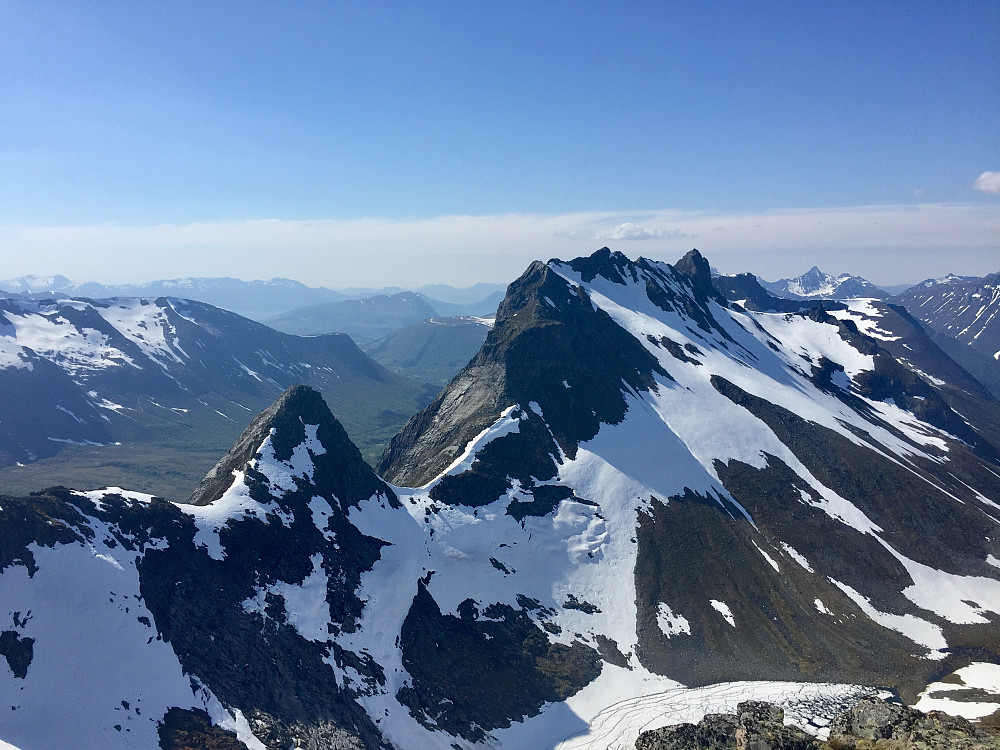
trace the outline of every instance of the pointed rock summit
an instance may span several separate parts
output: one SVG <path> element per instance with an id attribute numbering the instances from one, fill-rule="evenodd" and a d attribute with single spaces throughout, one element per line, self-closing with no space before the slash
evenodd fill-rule
<path id="1" fill-rule="evenodd" d="M 315 426 L 317 438 L 325 451 L 311 456 L 316 468 L 314 482 L 329 482 L 329 490 L 346 506 L 388 490 L 364 461 L 359 451 L 316 390 L 304 385 L 295 385 L 283 392 L 270 406 L 255 417 L 227 453 L 203 479 L 189 500 L 191 505 L 207 505 L 218 499 L 232 486 L 237 472 L 242 471 L 256 457 L 266 439 L 270 436 L 276 460 L 289 461 L 296 447 L 306 441 L 306 425 Z"/>
<path id="2" fill-rule="evenodd" d="M 679 273 L 690 279 L 693 289 L 698 293 L 707 297 L 717 297 L 718 293 L 712 285 L 712 276 L 709 261 L 696 249 L 692 249 L 672 266 Z"/>
<path id="3" fill-rule="evenodd" d="M 421 486 L 449 466 L 475 436 L 498 420 L 505 409 L 537 404 L 547 423 L 538 437 L 546 447 L 523 448 L 548 468 L 533 467 L 551 475 L 552 455 L 574 454 L 578 443 L 595 435 L 601 422 L 617 422 L 625 415 L 624 389 L 647 390 L 652 386 L 652 373 L 662 371 L 653 355 L 590 300 L 586 291 L 560 274 L 552 263 L 535 262 L 512 284 L 498 310 L 496 322 L 479 353 L 428 408 L 411 419 L 389 445 L 376 468 L 388 480 L 404 486 Z M 601 277 L 624 285 L 623 272 L 632 273 L 635 266 L 627 257 L 603 248 L 591 256 L 570 261 L 569 266 L 586 279 Z M 518 437 L 525 438 L 529 433 L 523 427 Z"/>

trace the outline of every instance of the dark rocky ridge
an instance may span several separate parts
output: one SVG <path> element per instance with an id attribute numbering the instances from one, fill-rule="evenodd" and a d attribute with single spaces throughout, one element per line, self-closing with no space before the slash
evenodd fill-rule
<path id="1" fill-rule="evenodd" d="M 614 423 L 622 419 L 626 410 L 622 389 L 646 390 L 652 386 L 652 372 L 663 372 L 654 358 L 601 310 L 595 308 L 582 288 L 575 288 L 546 265 L 536 261 L 510 288 L 498 311 L 496 323 L 476 357 L 425 410 L 411 419 L 391 442 L 375 469 L 388 480 L 400 485 L 420 486 L 441 472 L 477 434 L 496 421 L 505 409 L 516 404 L 526 408 L 531 400 L 539 404 L 550 431 L 550 454 L 574 456 L 577 444 L 595 435 L 601 422 Z M 593 256 L 596 261 L 613 259 L 606 249 Z M 473 467 L 472 473 L 482 472 L 484 467 Z"/>

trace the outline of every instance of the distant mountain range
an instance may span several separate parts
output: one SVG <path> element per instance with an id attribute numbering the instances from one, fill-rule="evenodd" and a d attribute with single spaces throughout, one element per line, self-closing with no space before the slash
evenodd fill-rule
<path id="1" fill-rule="evenodd" d="M 876 286 L 862 277 L 846 274 L 835 277 L 813 266 L 808 272 L 798 277 L 770 282 L 760 280 L 761 286 L 776 296 L 792 299 L 839 299 L 872 298 L 884 299 L 890 296 L 890 293 Z"/>
<path id="2" fill-rule="evenodd" d="M 360 299 L 339 301 L 301 307 L 263 321 L 275 329 L 298 335 L 312 335 L 336 331 L 346 333 L 360 344 L 369 344 L 414 323 L 436 317 L 493 316 L 503 295 L 495 291 L 484 299 L 469 304 L 443 303 L 413 292 L 401 292 L 390 295 L 379 295 Z"/>
<path id="3" fill-rule="evenodd" d="M 124 482 L 147 491 L 171 495 L 170 488 L 189 485 L 239 433 L 249 418 L 291 384 L 306 383 L 318 389 L 337 409 L 358 445 L 372 461 L 403 422 L 434 395 L 425 383 L 392 373 L 363 354 L 349 337 L 340 333 L 305 338 L 284 334 L 230 312 L 200 302 L 175 298 L 115 298 L 99 301 L 59 296 L 44 301 L 9 295 L 0 299 L 0 436 L 0 466 L 6 466 L 7 486 L 16 481 L 21 486 L 44 473 L 51 484 L 55 468 L 39 459 L 65 460 L 64 451 L 95 464 L 84 480 L 111 484 Z M 165 464 L 162 449 L 170 445 L 189 458 Z M 79 474 L 79 463 L 67 468 Z M 137 446 L 148 446 L 137 456 Z"/>
<path id="4" fill-rule="evenodd" d="M 409 290 L 355 288 L 338 291 L 321 287 L 309 287 L 297 281 L 277 277 L 268 281 L 247 281 L 226 277 L 207 278 L 201 277 L 159 280 L 136 284 L 107 285 L 94 282 L 77 283 L 61 275 L 47 277 L 25 276 L 0 281 L 0 291 L 34 295 L 56 292 L 63 295 L 99 299 L 114 297 L 174 297 L 197 300 L 263 322 L 294 310 L 321 304 L 354 299 L 396 295 Z M 482 315 L 496 310 L 505 285 L 480 283 L 464 289 L 438 284 L 424 286 L 411 291 L 422 296 L 433 311 L 428 316 Z M 307 330 L 309 334 L 347 331 L 322 325 L 322 330 Z M 334 313 L 333 322 L 339 320 Z"/>
<path id="5" fill-rule="evenodd" d="M 434 317 L 416 322 L 392 332 L 378 340 L 361 346 L 366 353 L 381 364 L 392 370 L 408 376 L 443 386 L 448 382 L 469 362 L 482 346 L 493 323 L 492 319 L 469 317 Z"/>
<path id="6" fill-rule="evenodd" d="M 935 341 L 957 361 L 996 393 L 1000 395 L 1000 272 L 982 278 L 950 275 L 941 279 L 929 279 L 894 297 L 893 301 L 903 306 L 933 331 Z"/>

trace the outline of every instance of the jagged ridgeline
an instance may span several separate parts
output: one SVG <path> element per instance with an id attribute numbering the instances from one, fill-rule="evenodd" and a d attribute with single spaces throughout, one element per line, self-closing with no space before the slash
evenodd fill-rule
<path id="1" fill-rule="evenodd" d="M 981 716 L 1000 704 L 987 678 L 1000 660 L 1000 408 L 992 395 L 945 355 L 906 312 L 873 299 L 811 306 L 776 300 L 747 277 L 725 295 L 713 285 L 707 261 L 695 250 L 673 265 L 624 257 L 605 248 L 587 258 L 533 264 L 511 285 L 483 348 L 427 409 L 409 420 L 372 471 L 315 390 L 294 386 L 258 416 L 183 506 L 122 490 L 53 490 L 26 498 L 0 497 L 0 696 L 0 738 L 19 747 L 490 748 L 552 747 L 565 737 L 590 750 L 633 737 L 587 734 L 589 722 L 627 732 L 615 711 L 643 711 L 635 696 L 669 693 L 716 711 L 723 694 L 742 700 L 810 689 L 830 704 L 856 699 L 863 686 L 891 687 L 908 703 L 938 691 L 974 698 Z M 744 680 L 727 694 L 702 686 Z"/>

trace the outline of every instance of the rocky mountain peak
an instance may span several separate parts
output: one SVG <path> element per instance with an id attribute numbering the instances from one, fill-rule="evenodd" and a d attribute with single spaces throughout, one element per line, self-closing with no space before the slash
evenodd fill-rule
<path id="1" fill-rule="evenodd" d="M 495 324 L 478 354 L 426 410 L 415 416 L 391 442 L 377 467 L 382 476 L 401 485 L 420 486 L 444 470 L 474 437 L 497 420 L 505 409 L 535 403 L 545 416 L 547 439 L 559 443 L 550 447 L 554 455 L 575 453 L 577 442 L 594 437 L 601 422 L 618 422 L 626 411 L 622 388 L 646 390 L 652 386 L 651 373 L 661 370 L 654 357 L 605 313 L 593 304 L 584 288 L 573 284 L 553 269 L 553 263 L 534 262 L 510 287 L 498 310 Z M 634 274 L 635 264 L 624 256 L 603 248 L 590 257 L 574 259 L 567 265 L 583 276 L 625 284 L 623 273 Z"/>
<path id="2" fill-rule="evenodd" d="M 607 247 L 603 247 L 589 256 L 582 256 L 570 261 L 568 265 L 580 274 L 581 278 L 585 283 L 589 283 L 599 276 L 617 283 L 624 283 L 623 270 L 631 266 L 632 262 L 623 254 L 617 251 L 612 251 Z"/>
<path id="3" fill-rule="evenodd" d="M 255 417 L 226 454 L 206 476 L 188 501 L 193 505 L 207 505 L 220 498 L 233 483 L 236 473 L 243 470 L 258 454 L 265 440 L 270 439 L 276 460 L 289 461 L 296 448 L 304 443 L 307 437 L 306 426 L 314 426 L 322 451 L 312 451 L 312 459 L 316 467 L 315 484 L 331 484 L 328 489 L 346 505 L 354 504 L 379 492 L 391 493 L 365 463 L 358 449 L 329 409 L 319 392 L 305 385 L 294 385 L 285 390 L 270 406 Z"/>
<path id="4" fill-rule="evenodd" d="M 696 293 L 703 296 L 718 296 L 713 286 L 711 268 L 708 260 L 696 249 L 692 249 L 672 266 L 676 271 L 689 279 Z"/>

